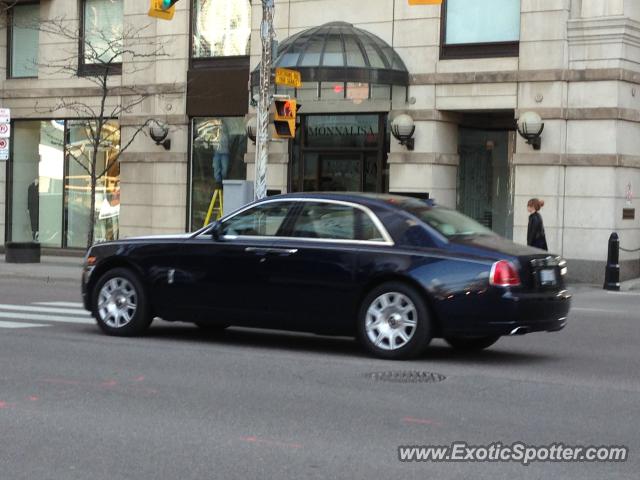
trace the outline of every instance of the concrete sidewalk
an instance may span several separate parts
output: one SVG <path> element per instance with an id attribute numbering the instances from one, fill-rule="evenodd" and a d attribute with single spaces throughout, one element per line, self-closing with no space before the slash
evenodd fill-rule
<path id="1" fill-rule="evenodd" d="M 80 282 L 83 257 L 41 256 L 41 263 L 6 263 L 4 253 L 0 257 L 0 278 L 17 278 L 40 279 L 48 282 L 59 281 L 76 283 Z"/>

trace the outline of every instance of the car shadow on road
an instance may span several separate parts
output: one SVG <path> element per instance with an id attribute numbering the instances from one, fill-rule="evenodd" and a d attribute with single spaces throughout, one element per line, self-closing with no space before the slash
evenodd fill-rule
<path id="1" fill-rule="evenodd" d="M 320 353 L 338 356 L 361 358 L 372 358 L 358 343 L 355 339 L 347 337 L 333 337 L 293 332 L 233 327 L 219 332 L 206 332 L 197 327 L 185 324 L 158 324 L 149 329 L 145 336 L 155 340 L 175 340 L 232 347 L 242 347 L 266 350 L 278 350 L 303 353 Z M 410 362 L 447 362 L 485 364 L 526 364 L 557 361 L 555 357 L 543 354 L 500 349 L 499 344 L 487 350 L 476 352 L 459 352 L 435 340 L 433 344 L 429 346 L 423 355 Z"/>
<path id="2" fill-rule="evenodd" d="M 509 350 L 505 350 L 499 343 L 485 350 L 467 352 L 456 350 L 445 345 L 431 344 L 422 356 L 422 360 L 427 360 L 437 362 L 448 362 L 482 364 L 490 365 L 507 364 L 513 365 L 520 364 L 544 363 L 557 361 L 557 357 L 542 353 L 537 353 Z"/>

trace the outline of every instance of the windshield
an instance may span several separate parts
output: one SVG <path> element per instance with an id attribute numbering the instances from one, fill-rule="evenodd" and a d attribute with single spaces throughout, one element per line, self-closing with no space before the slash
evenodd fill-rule
<path id="1" fill-rule="evenodd" d="M 459 212 L 439 207 L 431 207 L 421 201 L 413 199 L 401 202 L 401 207 L 421 220 L 448 238 L 469 236 L 486 235 L 495 236 L 494 232 L 470 218 Z"/>

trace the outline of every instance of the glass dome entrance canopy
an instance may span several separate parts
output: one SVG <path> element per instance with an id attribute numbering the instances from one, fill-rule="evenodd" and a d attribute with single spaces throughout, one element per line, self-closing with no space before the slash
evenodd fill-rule
<path id="1" fill-rule="evenodd" d="M 409 74 L 402 60 L 392 47 L 375 35 L 345 22 L 332 22 L 303 31 L 288 38 L 279 45 L 277 57 L 274 62 L 274 67 L 290 68 L 301 72 L 302 82 L 353 82 L 373 84 L 407 86 L 409 82 Z M 251 74 L 251 89 L 259 85 L 259 66 Z"/>

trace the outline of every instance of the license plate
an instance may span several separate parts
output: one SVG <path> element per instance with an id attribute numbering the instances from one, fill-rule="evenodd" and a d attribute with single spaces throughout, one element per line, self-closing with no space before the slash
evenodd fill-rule
<path id="1" fill-rule="evenodd" d="M 556 283 L 556 273 L 554 269 L 542 269 L 539 273 L 540 277 L 540 281 L 542 285 L 555 285 Z"/>

